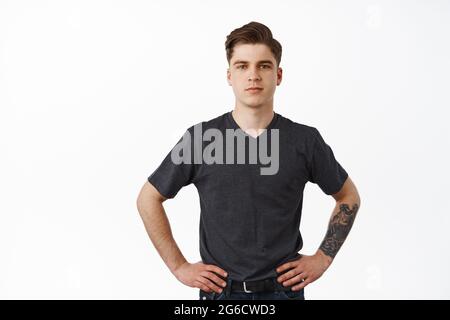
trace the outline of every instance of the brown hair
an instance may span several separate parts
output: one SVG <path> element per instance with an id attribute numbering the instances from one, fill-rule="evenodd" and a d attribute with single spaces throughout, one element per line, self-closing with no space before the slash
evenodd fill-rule
<path id="1" fill-rule="evenodd" d="M 273 54 L 277 63 L 277 66 L 279 66 L 281 60 L 282 50 L 282 46 L 277 40 L 273 38 L 271 30 L 266 26 L 264 24 L 253 21 L 245 25 L 232 31 L 227 37 L 225 43 L 226 55 L 229 64 L 233 53 L 233 48 L 238 44 L 264 44 L 268 46 Z"/>

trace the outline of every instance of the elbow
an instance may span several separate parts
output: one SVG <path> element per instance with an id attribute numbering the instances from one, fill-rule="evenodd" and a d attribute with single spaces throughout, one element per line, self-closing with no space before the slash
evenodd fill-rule
<path id="1" fill-rule="evenodd" d="M 140 193 L 137 198 L 136 201 L 136 206 L 138 210 L 138 211 L 140 214 L 144 206 L 143 203 L 143 201 L 141 193 Z"/>
<path id="2" fill-rule="evenodd" d="M 157 205 L 162 205 L 162 203 L 167 199 L 159 193 L 150 183 L 146 182 L 142 188 L 136 200 L 136 204 L 138 211 L 139 212 L 141 216 L 147 212 L 149 208 L 153 207 Z"/>
<path id="3" fill-rule="evenodd" d="M 358 206 L 360 205 L 361 201 L 361 199 L 359 193 L 355 186 L 354 190 L 347 195 L 346 196 L 345 198 L 348 199 L 345 201 L 347 201 L 358 204 Z"/>
<path id="4" fill-rule="evenodd" d="M 357 189 L 352 180 L 348 177 L 340 191 L 332 195 L 337 203 L 341 203 L 343 202 L 348 203 L 355 204 L 359 207 L 361 202 L 361 198 Z"/>
<path id="5" fill-rule="evenodd" d="M 356 205 L 358 209 L 360 208 L 361 204 L 361 199 L 358 193 L 357 194 L 353 196 L 352 201 L 351 200 L 352 205 Z"/>
<path id="6" fill-rule="evenodd" d="M 143 217 L 145 205 L 145 202 L 143 198 L 141 193 L 140 193 L 137 198 L 136 201 L 136 206 L 138 211 L 141 217 L 142 215 Z"/>
<path id="7" fill-rule="evenodd" d="M 359 193 L 355 190 L 355 192 L 350 192 L 337 199 L 336 200 L 337 203 L 344 203 L 351 204 L 352 206 L 356 204 L 360 208 L 361 200 Z"/>

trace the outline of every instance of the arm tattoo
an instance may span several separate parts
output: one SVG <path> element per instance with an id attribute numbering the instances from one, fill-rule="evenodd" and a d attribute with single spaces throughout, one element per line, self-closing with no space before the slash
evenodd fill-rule
<path id="1" fill-rule="evenodd" d="M 327 233 L 320 247 L 321 250 L 327 255 L 334 258 L 345 240 L 353 224 L 357 212 L 359 208 L 359 206 L 356 202 L 351 210 L 348 204 L 342 204 L 339 206 L 339 210 L 332 218 L 329 224 Z"/>

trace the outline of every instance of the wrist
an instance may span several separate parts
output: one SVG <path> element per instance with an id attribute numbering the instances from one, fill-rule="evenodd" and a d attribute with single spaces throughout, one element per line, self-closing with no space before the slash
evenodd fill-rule
<path id="1" fill-rule="evenodd" d="M 316 256 L 320 257 L 321 259 L 324 263 L 327 268 L 330 266 L 333 261 L 333 258 L 327 255 L 320 249 L 318 249 L 316 253 Z"/>
<path id="2" fill-rule="evenodd" d="M 184 261 L 178 264 L 172 271 L 172 272 L 175 276 L 178 280 L 179 279 L 179 275 L 180 271 L 185 264 L 188 263 L 185 259 Z"/>

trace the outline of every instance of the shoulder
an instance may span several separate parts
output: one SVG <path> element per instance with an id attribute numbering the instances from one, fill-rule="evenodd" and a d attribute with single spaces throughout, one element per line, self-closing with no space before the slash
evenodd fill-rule
<path id="1" fill-rule="evenodd" d="M 190 126 L 187 130 L 191 133 L 193 133 L 195 128 L 196 128 L 202 131 L 213 128 L 216 129 L 220 129 L 225 127 L 226 125 L 225 123 L 228 112 L 214 118 L 198 122 Z"/>
<path id="2" fill-rule="evenodd" d="M 319 132 L 317 128 L 310 125 L 306 125 L 306 124 L 295 121 L 281 115 L 279 115 L 280 122 L 279 125 L 280 130 L 285 130 L 294 138 L 298 140 L 302 140 L 315 141 L 318 136 L 319 136 Z"/>

